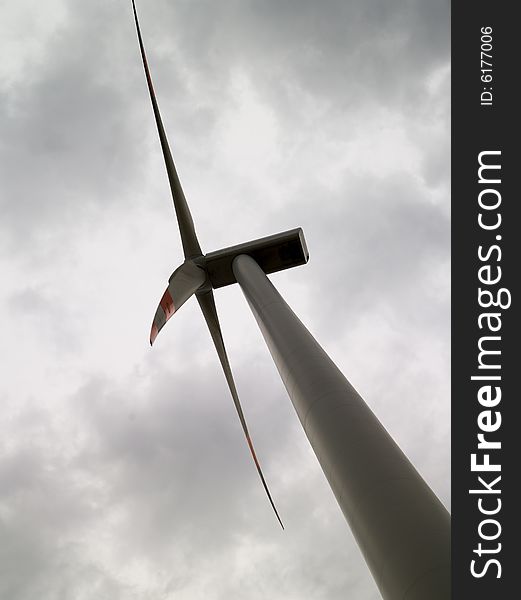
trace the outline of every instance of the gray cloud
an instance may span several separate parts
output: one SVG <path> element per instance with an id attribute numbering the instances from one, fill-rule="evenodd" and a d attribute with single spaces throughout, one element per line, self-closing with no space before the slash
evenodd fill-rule
<path id="1" fill-rule="evenodd" d="M 148 327 L 168 276 L 181 260 L 180 247 L 133 27 L 129 3 L 57 1 L 43 14 L 28 0 L 24 10 L 4 6 L 1 21 L 21 33 L 15 46 L 4 36 L 7 75 L 0 86 L 0 266 L 3 276 L 0 309 L 3 414 L 0 423 L 0 597 L 11 600 L 155 598 L 350 598 L 373 600 L 380 597 L 305 437 L 239 289 L 222 289 L 216 295 L 228 350 L 256 448 L 287 530 L 280 532 L 252 464 L 207 331 L 194 303 L 186 303 L 151 351 L 147 346 Z M 445 503 L 449 502 L 449 216 L 448 193 L 449 169 L 449 13 L 447 3 L 406 0 L 398 2 L 171 2 L 144 0 L 137 5 L 154 79 L 174 155 L 205 251 L 302 225 L 312 254 L 308 266 L 272 278 L 291 305 L 355 385 Z"/>

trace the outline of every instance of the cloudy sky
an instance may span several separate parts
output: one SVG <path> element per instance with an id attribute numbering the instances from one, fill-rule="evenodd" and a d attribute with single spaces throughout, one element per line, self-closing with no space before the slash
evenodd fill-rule
<path id="1" fill-rule="evenodd" d="M 238 285 L 216 291 L 216 300 L 232 366 L 253 439 L 286 530 L 280 529 L 256 474 L 203 318 L 194 299 L 186 304 L 160 335 L 153 349 L 148 346 L 149 325 L 170 274 L 181 262 L 181 247 L 142 69 L 129 0 L 22 0 L 0 3 L 0 586 L 1 600 L 71 600 L 328 599 L 378 600 L 379 594 L 308 443 Z M 449 509 L 449 8 L 446 0 L 139 0 L 141 25 L 167 132 L 204 252 L 302 225 L 311 255 L 308 265 L 271 276 L 274 283 L 382 421 Z"/>

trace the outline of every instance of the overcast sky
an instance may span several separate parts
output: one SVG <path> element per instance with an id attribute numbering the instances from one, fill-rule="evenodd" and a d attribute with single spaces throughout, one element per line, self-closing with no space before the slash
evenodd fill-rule
<path id="1" fill-rule="evenodd" d="M 215 292 L 227 348 L 253 439 L 286 531 L 281 531 L 259 481 L 202 315 L 192 298 L 168 324 L 151 350 L 147 341 L 153 316 L 170 274 L 182 261 L 181 247 L 138 49 L 129 0 L 21 0 L 0 3 L 0 596 L 1 600 L 261 600 L 377 600 L 380 596 L 309 445 L 238 285 Z M 449 8 L 446 0 L 139 0 L 141 26 L 164 122 L 204 253 L 302 225 L 310 252 L 310 264 L 270 276 L 273 282 L 382 421 L 445 505 L 449 508 L 449 320 Z"/>

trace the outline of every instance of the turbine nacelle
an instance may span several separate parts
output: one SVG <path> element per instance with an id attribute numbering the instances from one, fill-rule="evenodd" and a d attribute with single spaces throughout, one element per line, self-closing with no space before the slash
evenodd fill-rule
<path id="1" fill-rule="evenodd" d="M 204 266 L 208 274 L 212 287 L 217 288 L 236 283 L 236 279 L 232 267 L 233 260 L 239 255 L 244 254 L 251 256 L 263 270 L 267 274 L 276 272 L 307 263 L 309 256 L 302 228 L 294 229 L 209 253 L 204 256 Z"/>

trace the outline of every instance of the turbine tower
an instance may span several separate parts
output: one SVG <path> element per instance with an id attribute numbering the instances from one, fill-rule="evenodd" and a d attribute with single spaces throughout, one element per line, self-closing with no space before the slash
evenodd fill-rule
<path id="1" fill-rule="evenodd" d="M 267 485 L 250 437 L 226 352 L 212 290 L 235 283 L 239 284 L 256 319 L 301 423 L 384 599 L 389 600 L 448 600 L 450 596 L 450 518 L 447 511 L 364 401 L 289 307 L 265 275 L 306 263 L 309 257 L 303 233 L 300 228 L 213 252 L 203 254 L 172 157 L 162 122 L 147 61 L 134 0 L 131 0 L 142 59 L 177 218 L 185 260 L 173 273 L 155 314 L 150 335 L 151 345 L 171 316 L 194 294 L 199 304 L 211 335 L 254 462 L 266 493 L 279 523 L 283 526 Z"/>

